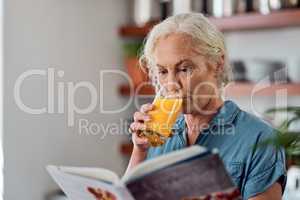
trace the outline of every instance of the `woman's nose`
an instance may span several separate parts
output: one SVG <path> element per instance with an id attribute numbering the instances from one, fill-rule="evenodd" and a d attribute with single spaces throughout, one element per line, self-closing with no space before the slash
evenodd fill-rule
<path id="1" fill-rule="evenodd" d="M 179 81 L 174 74 L 170 73 L 169 72 L 167 82 L 165 87 L 168 93 L 171 94 L 178 94 L 180 90 L 181 86 L 180 88 L 180 84 Z"/>

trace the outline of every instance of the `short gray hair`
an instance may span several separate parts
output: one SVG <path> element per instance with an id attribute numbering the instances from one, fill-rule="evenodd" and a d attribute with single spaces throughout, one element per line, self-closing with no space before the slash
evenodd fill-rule
<path id="1" fill-rule="evenodd" d="M 153 67 L 155 63 L 153 56 L 153 52 L 157 41 L 160 37 L 166 36 L 173 33 L 183 33 L 188 35 L 192 37 L 192 39 L 205 45 L 199 45 L 206 55 L 207 55 L 213 59 L 215 59 L 224 54 L 224 72 L 220 76 L 218 82 L 218 86 L 222 88 L 231 80 L 232 76 L 232 71 L 228 57 L 223 34 L 201 13 L 187 13 L 185 14 L 181 14 L 169 17 L 160 23 L 154 26 L 150 32 L 149 32 L 145 41 L 144 48 L 140 56 L 140 65 L 147 70 L 148 74 L 157 90 L 159 89 L 159 84 L 157 78 L 154 74 L 154 70 Z"/>

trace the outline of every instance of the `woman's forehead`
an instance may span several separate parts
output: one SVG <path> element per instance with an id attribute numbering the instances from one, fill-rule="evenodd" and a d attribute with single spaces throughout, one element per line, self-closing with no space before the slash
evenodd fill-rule
<path id="1" fill-rule="evenodd" d="M 162 66 L 175 65 L 179 62 L 183 60 L 192 60 L 196 56 L 201 55 L 201 51 L 200 53 L 197 45 L 201 45 L 199 44 L 195 44 L 195 41 L 189 36 L 185 34 L 177 33 L 176 34 L 172 34 L 164 37 L 159 38 L 156 43 L 153 53 L 154 58 L 156 63 Z"/>
<path id="2" fill-rule="evenodd" d="M 159 38 L 156 43 L 154 49 L 154 53 L 158 54 L 163 53 L 168 53 L 179 54 L 177 53 L 183 54 L 187 54 L 191 52 L 193 47 L 194 46 L 192 41 L 193 41 L 191 37 L 185 34 L 179 33 L 173 33 L 175 34 L 170 34 L 166 36 L 162 37 Z"/>

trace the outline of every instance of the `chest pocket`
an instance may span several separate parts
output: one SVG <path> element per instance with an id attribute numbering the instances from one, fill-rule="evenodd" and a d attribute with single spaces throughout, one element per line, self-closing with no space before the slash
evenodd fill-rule
<path id="1" fill-rule="evenodd" d="M 238 162 L 231 162 L 227 164 L 226 165 L 226 166 L 228 173 L 232 180 L 235 185 L 240 189 L 242 188 L 243 177 L 244 171 L 244 163 Z"/>

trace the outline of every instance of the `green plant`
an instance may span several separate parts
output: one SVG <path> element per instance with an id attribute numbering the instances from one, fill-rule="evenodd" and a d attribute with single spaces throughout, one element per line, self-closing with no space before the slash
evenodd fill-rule
<path id="1" fill-rule="evenodd" d="M 128 58 L 137 57 L 139 56 L 140 52 L 141 51 L 143 47 L 143 43 L 141 42 L 134 41 L 134 43 L 132 40 L 131 42 L 127 42 L 123 44 L 123 48 L 124 56 Z"/>
<path id="2" fill-rule="evenodd" d="M 283 108 L 273 108 L 266 111 L 266 114 L 268 114 L 280 112 L 285 112 L 293 115 L 292 116 L 292 117 L 287 119 L 282 122 L 280 126 L 276 129 L 277 133 L 274 137 L 267 139 L 258 144 L 260 147 L 268 145 L 272 145 L 276 147 L 276 149 L 280 148 L 284 148 L 286 153 L 287 159 L 295 164 L 300 166 L 300 130 L 294 131 L 290 131 L 290 126 L 292 123 L 300 120 L 300 107 L 287 107 Z"/>

